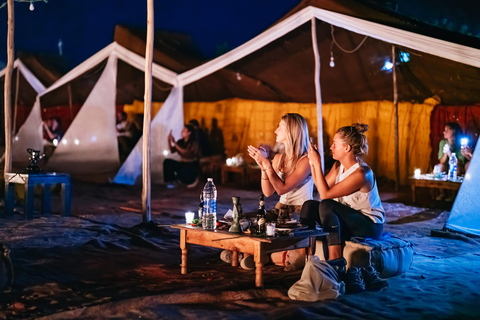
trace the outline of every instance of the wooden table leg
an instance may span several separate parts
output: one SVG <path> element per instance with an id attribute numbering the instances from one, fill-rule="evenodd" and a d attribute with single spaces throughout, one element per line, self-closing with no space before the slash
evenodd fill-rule
<path id="1" fill-rule="evenodd" d="M 411 184 L 412 194 L 412 202 L 415 203 L 416 201 L 416 189 L 415 182 L 414 180 Z"/>
<path id="2" fill-rule="evenodd" d="M 186 241 L 187 237 L 187 230 L 180 230 L 180 247 L 182 251 L 182 257 L 181 270 L 181 274 L 187 274 L 187 269 L 188 249 L 188 245 Z"/>
<path id="3" fill-rule="evenodd" d="M 238 265 L 238 251 L 234 250 L 232 252 L 232 261 L 231 263 L 232 267 L 237 267 Z"/>
<path id="4" fill-rule="evenodd" d="M 309 256 L 315 255 L 316 249 L 316 236 L 313 236 L 309 238 L 309 247 L 305 249 L 306 251 L 306 260 L 308 260 Z"/>
<path id="5" fill-rule="evenodd" d="M 266 260 L 265 253 L 265 248 L 264 244 L 260 242 L 256 242 L 255 245 L 254 255 L 255 267 L 256 267 L 255 272 L 255 284 L 257 288 L 263 288 L 263 264 L 264 264 Z"/>

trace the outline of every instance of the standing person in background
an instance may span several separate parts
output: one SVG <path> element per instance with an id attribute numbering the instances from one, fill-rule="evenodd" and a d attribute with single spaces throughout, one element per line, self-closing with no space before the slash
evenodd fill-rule
<path id="1" fill-rule="evenodd" d="M 221 155 L 223 160 L 225 157 L 225 151 L 224 138 L 222 130 L 218 126 L 218 121 L 216 118 L 212 118 L 212 122 L 211 123 L 212 125 L 209 136 L 209 143 L 211 150 L 212 155 Z"/>
<path id="2" fill-rule="evenodd" d="M 194 138 L 194 129 L 192 125 L 186 124 L 182 130 L 181 133 L 182 138 L 177 141 L 175 141 L 171 131 L 167 138 L 171 153 L 177 152 L 180 156 L 182 160 L 178 161 L 171 159 L 165 159 L 163 164 L 164 168 L 164 180 L 166 184 L 171 183 L 177 180 L 187 185 L 188 188 L 194 188 L 198 182 L 199 168 L 199 150 L 198 145 Z"/>
<path id="3" fill-rule="evenodd" d="M 363 157 L 368 151 L 367 137 L 363 133 L 368 130 L 368 125 L 358 123 L 338 129 L 333 139 L 332 149 L 332 156 L 336 161 L 329 173 L 325 176 L 322 170 L 320 154 L 316 147 L 310 144 L 308 153 L 313 179 L 321 197 L 321 202 L 310 200 L 303 205 L 301 213 L 301 222 L 314 229 L 316 223 L 323 227 L 325 231 L 330 233 L 326 236 L 326 246 L 325 255 L 330 264 L 337 267 L 339 271 L 343 271 L 346 265 L 346 261 L 343 257 L 343 249 L 346 240 L 353 236 L 366 237 L 377 239 L 381 237 L 385 220 L 385 214 L 378 191 L 374 173 L 363 161 Z M 365 291 L 364 278 L 368 289 L 381 289 L 389 284 L 385 281 L 380 279 L 374 268 L 370 267 L 361 269 L 353 267 L 348 268 L 346 281 L 347 289 L 351 292 Z"/>
<path id="4" fill-rule="evenodd" d="M 196 119 L 193 119 L 189 121 L 189 125 L 193 126 L 194 130 L 193 132 L 194 138 L 197 142 L 199 147 L 200 155 L 200 157 L 207 157 L 211 155 L 211 148 L 209 144 L 208 138 L 205 132 L 200 128 L 199 123 Z"/>

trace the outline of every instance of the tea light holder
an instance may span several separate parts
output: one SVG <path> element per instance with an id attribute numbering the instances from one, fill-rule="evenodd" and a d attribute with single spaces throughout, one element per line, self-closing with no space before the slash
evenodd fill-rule
<path id="1" fill-rule="evenodd" d="M 186 224 L 188 225 L 193 223 L 194 215 L 196 213 L 192 212 L 186 212 L 185 214 Z"/>
<path id="2" fill-rule="evenodd" d="M 421 170 L 419 169 L 415 169 L 414 172 L 414 176 L 415 178 L 419 178 L 421 174 Z"/>
<path id="3" fill-rule="evenodd" d="M 267 222 L 266 225 L 266 232 L 267 236 L 271 236 L 270 237 L 275 235 L 275 222 Z"/>

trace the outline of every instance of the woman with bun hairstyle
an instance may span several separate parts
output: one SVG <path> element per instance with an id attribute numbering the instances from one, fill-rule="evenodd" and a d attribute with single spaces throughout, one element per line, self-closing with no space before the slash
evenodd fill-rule
<path id="1" fill-rule="evenodd" d="M 350 126 L 346 126 L 338 129 L 333 139 L 333 143 L 330 147 L 335 164 L 325 177 L 322 170 L 320 154 L 316 147 L 310 143 L 308 153 L 313 179 L 322 200 L 321 202 L 312 200 L 306 201 L 301 210 L 301 222 L 313 228 L 317 222 L 327 232 L 326 241 L 325 256 L 331 265 L 337 266 L 337 270 L 342 270 L 346 264 L 343 254 L 343 248 L 346 240 L 353 236 L 366 237 L 378 239 L 382 236 L 385 212 L 382 206 L 378 191 L 374 173 L 362 160 L 368 151 L 367 137 L 363 133 L 368 130 L 368 125 L 356 123 Z M 378 289 L 389 285 L 386 281 L 380 279 L 373 267 L 359 269 L 354 267 L 350 267 L 347 274 L 347 291 L 365 291 L 365 284 L 362 278 L 362 274 L 369 289 Z"/>

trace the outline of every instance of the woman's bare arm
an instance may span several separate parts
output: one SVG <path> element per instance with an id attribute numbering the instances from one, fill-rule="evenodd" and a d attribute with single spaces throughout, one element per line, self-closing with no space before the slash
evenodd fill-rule
<path id="1" fill-rule="evenodd" d="M 296 187 L 306 179 L 311 172 L 309 162 L 307 157 L 303 157 L 305 158 L 300 159 L 296 166 L 295 170 L 286 177 L 285 181 L 282 181 L 278 175 L 272 167 L 266 170 L 268 177 L 270 183 L 274 189 L 278 193 L 276 194 L 282 195 L 290 191 Z M 275 165 L 277 164 L 280 156 L 277 154 Z"/>

